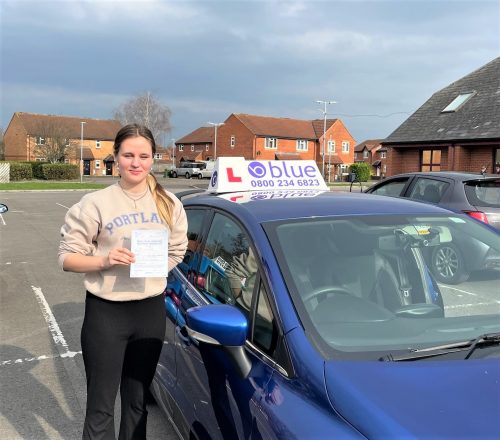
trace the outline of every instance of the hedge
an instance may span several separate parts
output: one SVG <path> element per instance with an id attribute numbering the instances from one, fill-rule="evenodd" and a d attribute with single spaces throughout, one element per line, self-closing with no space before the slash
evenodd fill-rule
<path id="1" fill-rule="evenodd" d="M 41 168 L 42 170 L 43 178 L 49 180 L 73 180 L 78 178 L 79 174 L 79 169 L 77 165 L 68 164 L 60 163 L 50 163 L 48 164 L 43 164 Z"/>
<path id="2" fill-rule="evenodd" d="M 29 162 L 12 161 L 2 161 L 10 164 L 10 181 L 17 181 L 38 179 L 43 180 L 71 180 L 78 179 L 79 175 L 79 169 L 78 165 L 74 165 L 62 163 Z"/>
<path id="3" fill-rule="evenodd" d="M 358 162 L 360 163 L 355 163 L 350 166 L 350 173 L 352 173 L 356 174 L 356 181 L 362 182 L 366 182 L 370 179 L 371 171 L 371 167 L 368 163 L 362 162 Z"/>
<path id="4" fill-rule="evenodd" d="M 10 165 L 10 181 L 33 180 L 33 175 L 32 168 L 30 163 L 22 162 L 11 161 L 7 161 Z"/>

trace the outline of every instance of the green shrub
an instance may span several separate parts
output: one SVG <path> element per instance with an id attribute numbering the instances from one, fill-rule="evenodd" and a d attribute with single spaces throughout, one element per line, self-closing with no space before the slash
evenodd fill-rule
<path id="1" fill-rule="evenodd" d="M 49 162 L 33 161 L 22 161 L 18 163 L 23 163 L 28 164 L 31 166 L 32 170 L 32 175 L 33 179 L 44 179 L 43 173 L 42 170 L 42 165 Z"/>
<path id="2" fill-rule="evenodd" d="M 356 180 L 360 182 L 366 182 L 370 179 L 371 171 L 371 167 L 368 163 L 362 162 L 358 162 L 360 163 L 355 163 L 351 165 L 349 169 L 351 174 L 352 173 L 356 174 Z"/>
<path id="3" fill-rule="evenodd" d="M 33 176 L 31 164 L 25 162 L 7 161 L 10 165 L 10 181 L 32 180 Z"/>
<path id="4" fill-rule="evenodd" d="M 43 178 L 47 180 L 73 180 L 78 178 L 79 174 L 79 169 L 77 165 L 68 164 L 60 163 L 47 164 L 43 164 L 41 168 L 42 172 Z"/>

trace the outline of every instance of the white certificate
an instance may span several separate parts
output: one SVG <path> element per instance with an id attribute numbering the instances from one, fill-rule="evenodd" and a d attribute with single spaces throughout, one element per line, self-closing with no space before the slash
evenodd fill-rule
<path id="1" fill-rule="evenodd" d="M 168 234 L 167 230 L 161 229 L 140 229 L 132 231 L 131 244 L 131 250 L 135 256 L 135 263 L 130 264 L 130 278 L 155 277 L 167 277 L 168 273 Z"/>

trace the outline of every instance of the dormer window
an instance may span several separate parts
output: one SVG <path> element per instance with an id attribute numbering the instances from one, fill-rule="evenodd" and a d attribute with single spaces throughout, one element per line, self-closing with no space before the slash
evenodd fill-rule
<path id="1" fill-rule="evenodd" d="M 456 111 L 463 105 L 473 96 L 477 93 L 473 91 L 473 92 L 464 93 L 460 94 L 449 104 L 442 110 L 442 113 L 449 112 L 454 112 Z"/>

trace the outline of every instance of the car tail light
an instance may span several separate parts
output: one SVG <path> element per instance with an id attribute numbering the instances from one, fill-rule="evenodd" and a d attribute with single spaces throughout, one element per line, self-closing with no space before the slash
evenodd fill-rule
<path id="1" fill-rule="evenodd" d="M 485 213 L 480 211 L 465 211 L 466 214 L 480 221 L 485 223 L 489 223 L 487 217 Z"/>

